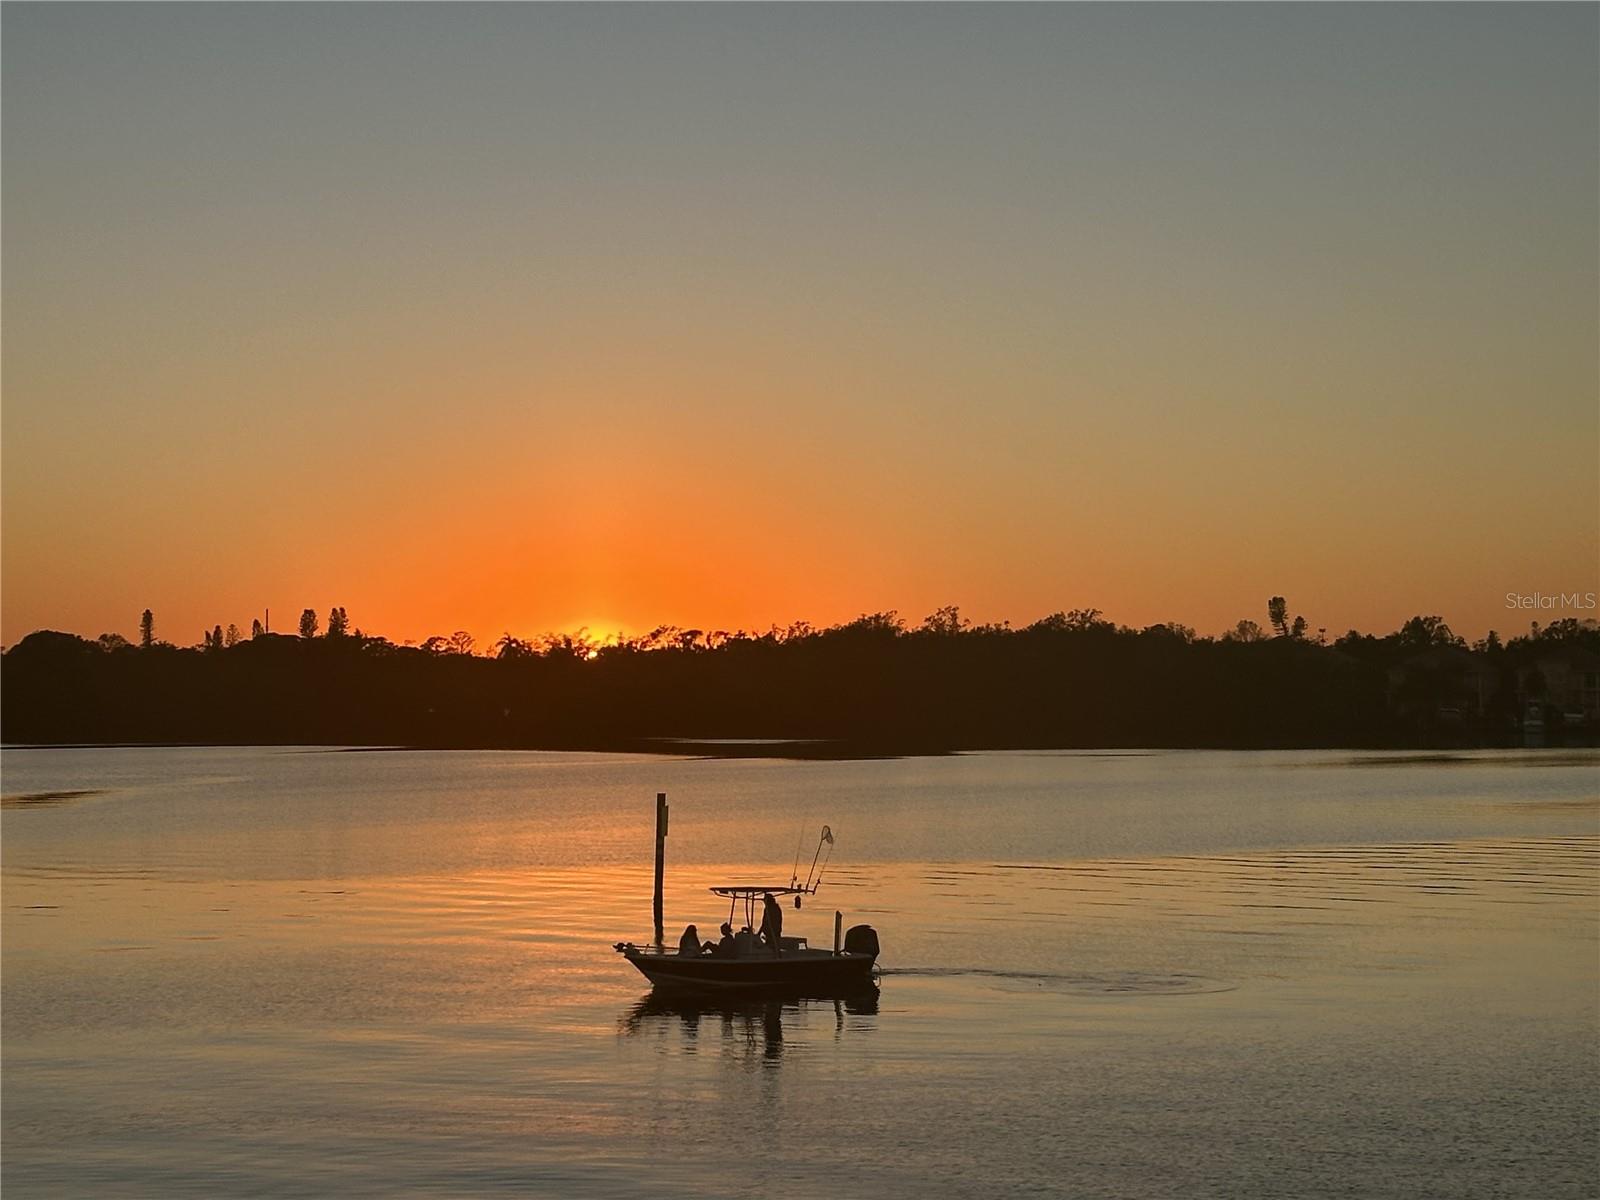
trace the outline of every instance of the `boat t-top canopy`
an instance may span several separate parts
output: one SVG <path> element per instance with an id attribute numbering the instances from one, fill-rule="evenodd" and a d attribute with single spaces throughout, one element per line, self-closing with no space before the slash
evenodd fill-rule
<path id="1" fill-rule="evenodd" d="M 709 889 L 713 894 L 730 900 L 729 922 L 733 922 L 740 900 L 744 902 L 746 927 L 755 928 L 757 901 L 766 894 L 774 896 L 794 896 L 796 908 L 800 906 L 800 897 L 814 895 L 819 885 L 834 843 L 834 837 L 829 827 L 824 824 L 807 878 L 802 882 L 797 875 L 801 848 L 797 846 L 795 865 L 790 885 L 765 885 L 737 884 L 713 886 Z M 827 857 L 822 854 L 824 845 L 828 851 Z"/>
<path id="2" fill-rule="evenodd" d="M 814 895 L 820 879 L 806 884 L 796 883 L 788 886 L 746 885 L 732 885 L 714 886 L 709 889 L 713 894 L 730 900 L 728 922 L 733 923 L 741 901 L 744 908 L 744 921 L 746 928 L 753 929 L 759 925 L 759 910 L 764 896 L 769 894 L 776 898 L 794 895 L 796 907 L 800 905 L 800 897 Z"/>

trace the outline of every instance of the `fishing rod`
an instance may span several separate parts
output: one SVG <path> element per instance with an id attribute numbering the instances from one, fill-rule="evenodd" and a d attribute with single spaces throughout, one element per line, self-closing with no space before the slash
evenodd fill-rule
<path id="1" fill-rule="evenodd" d="M 822 858 L 822 871 L 825 871 L 834 843 L 834 837 L 829 826 L 824 824 L 807 878 L 805 891 L 810 894 L 814 894 L 816 887 L 820 885 L 821 873 L 817 868 L 818 858 Z M 828 857 L 822 857 L 822 847 L 825 843 L 828 847 Z M 815 882 L 812 881 L 815 873 Z"/>
<path id="2" fill-rule="evenodd" d="M 798 880 L 798 863 L 803 847 L 806 822 L 803 817 L 797 838 L 796 853 L 792 870 L 790 888 L 796 887 Z"/>

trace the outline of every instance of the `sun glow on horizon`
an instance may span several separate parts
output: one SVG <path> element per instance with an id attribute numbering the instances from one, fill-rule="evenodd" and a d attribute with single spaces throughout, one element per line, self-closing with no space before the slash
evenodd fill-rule
<path id="1" fill-rule="evenodd" d="M 1600 588 L 1600 411 L 1595 394 L 1597 129 L 1594 6 L 826 6 L 718 7 L 446 6 L 10 5 L 6 12 L 3 642 L 43 629 L 136 637 L 142 610 L 175 645 L 270 611 L 275 631 L 341 604 L 364 632 L 414 644 L 468 630 L 483 654 L 504 638 L 601 646 L 647 635 L 832 625 L 891 608 L 912 626 L 942 606 L 1013 625 L 1088 606 L 1131 626 L 1175 621 L 1215 636 L 1283 594 L 1314 628 L 1391 632 L 1415 614 L 1440 614 L 1458 634 L 1526 631 L 1507 593 L 1583 594 Z"/>
<path id="2" fill-rule="evenodd" d="M 628 638 L 622 623 L 611 619 L 601 618 L 590 618 L 577 621 L 563 627 L 563 632 L 568 634 L 576 640 L 582 640 L 598 647 L 620 644 Z"/>

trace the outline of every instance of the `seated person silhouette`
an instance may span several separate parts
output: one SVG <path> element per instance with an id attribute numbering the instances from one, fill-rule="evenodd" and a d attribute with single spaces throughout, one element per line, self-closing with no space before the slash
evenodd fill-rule
<path id="1" fill-rule="evenodd" d="M 721 937 L 713 948 L 713 953 L 720 957 L 734 957 L 737 953 L 737 942 L 730 923 L 724 922 L 720 928 Z"/>
<path id="2" fill-rule="evenodd" d="M 699 956 L 702 952 L 702 946 L 695 924 L 688 924 L 680 938 L 678 954 L 681 956 Z"/>

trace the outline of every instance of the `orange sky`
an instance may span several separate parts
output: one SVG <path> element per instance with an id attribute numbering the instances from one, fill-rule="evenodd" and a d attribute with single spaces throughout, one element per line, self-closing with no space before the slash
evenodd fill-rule
<path id="1" fill-rule="evenodd" d="M 466 628 L 484 642 L 558 628 L 755 627 L 894 608 L 913 621 L 949 602 L 977 619 L 1024 623 L 1057 609 L 1093 606 L 1130 625 L 1175 619 L 1214 634 L 1283 593 L 1313 628 L 1389 630 L 1414 613 L 1438 613 L 1468 636 L 1592 610 L 1508 610 L 1505 593 L 1600 592 L 1595 10 L 1587 7 L 1061 7 L 735 11 L 497 7 L 466 18 L 435 7 L 11 7 L 6 14 L 2 640 L 42 627 L 133 635 L 142 608 L 178 644 L 272 608 L 274 629 L 338 603 L 362 629 L 406 641 Z"/>

